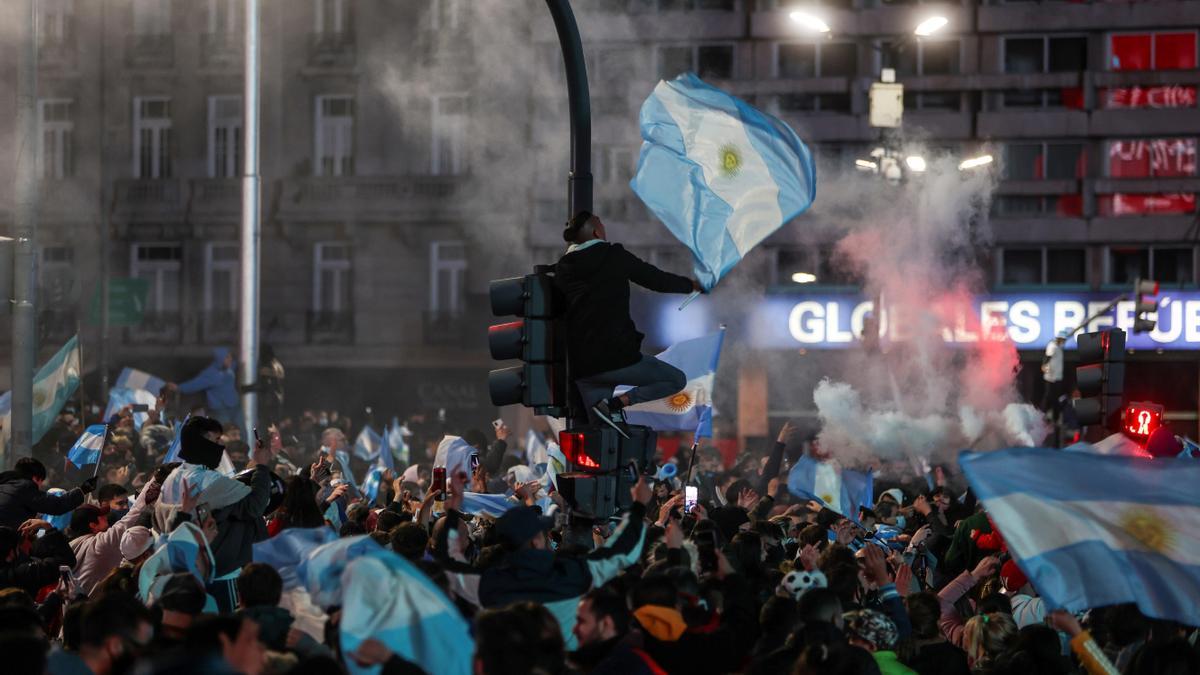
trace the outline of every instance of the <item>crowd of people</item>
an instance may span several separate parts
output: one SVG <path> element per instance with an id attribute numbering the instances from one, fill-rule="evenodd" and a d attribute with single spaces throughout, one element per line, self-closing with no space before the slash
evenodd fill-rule
<path id="1" fill-rule="evenodd" d="M 343 672 L 438 673 L 437 665 L 409 651 L 394 635 L 369 635 L 352 649 L 344 649 L 337 629 L 347 610 L 284 579 L 293 573 L 260 561 L 255 547 L 294 530 L 310 530 L 330 539 L 362 537 L 414 564 L 470 624 L 472 670 L 479 674 L 752 673 L 931 675 L 1200 674 L 1197 628 L 1143 616 L 1134 605 L 1099 607 L 1078 616 L 1047 606 L 1008 555 L 1004 541 L 950 465 L 921 477 L 883 470 L 872 503 L 845 515 L 787 489 L 789 458 L 818 451 L 788 424 L 764 457 L 745 452 L 730 466 L 712 447 L 668 459 L 678 468 L 672 478 L 641 477 L 630 488 L 631 506 L 614 518 L 593 522 L 571 517 L 561 496 L 499 424 L 490 438 L 475 430 L 446 438 L 413 420 L 408 460 L 385 473 L 374 497 L 359 484 L 365 461 L 352 453 L 350 466 L 336 458 L 350 447 L 351 421 L 339 414 L 310 411 L 272 426 L 261 441 L 246 442 L 238 428 L 195 413 L 179 428 L 179 462 L 164 463 L 176 433 L 151 410 L 140 426 L 128 408 L 115 415 L 98 466 L 73 467 L 63 459 L 81 429 L 72 415 L 63 415 L 47 441 L 0 476 L 0 645 L 6 673 L 339 673 Z M 473 459 L 450 463 L 444 492 L 436 482 L 437 448 L 452 441 Z M 482 513 L 466 504 L 480 493 L 506 496 L 500 512 Z M 237 472 L 231 478 L 217 470 L 227 454 Z M 695 503 L 685 499 L 684 482 L 698 487 Z"/>

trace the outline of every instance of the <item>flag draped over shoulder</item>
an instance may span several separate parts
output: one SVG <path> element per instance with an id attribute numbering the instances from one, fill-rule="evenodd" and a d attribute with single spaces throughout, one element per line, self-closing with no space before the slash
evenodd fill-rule
<path id="1" fill-rule="evenodd" d="M 1200 626 L 1200 517 L 1200 462 L 1190 458 L 1148 459 L 1136 457 L 1107 456 L 1034 448 L 1016 448 L 985 453 L 962 453 L 959 460 L 968 481 L 1002 535 L 1014 559 L 1048 605 L 1074 612 L 1105 605 L 1135 603 L 1146 616 Z"/>
<path id="2" fill-rule="evenodd" d="M 873 473 L 869 471 L 865 473 L 841 468 L 836 463 L 829 461 L 818 461 L 805 455 L 800 457 L 789 473 L 787 481 L 788 490 L 795 496 L 817 500 L 833 511 L 853 520 L 857 521 L 859 508 L 873 504 Z"/>
<path id="3" fill-rule="evenodd" d="M 641 108 L 639 123 L 643 142 L 632 189 L 658 219 L 693 253 L 695 277 L 709 290 L 755 246 L 781 226 L 808 209 L 816 195 L 815 164 L 810 151 L 793 130 L 783 122 L 706 83 L 690 72 L 670 81 L 660 81 Z"/>
<path id="4" fill-rule="evenodd" d="M 684 372 L 688 382 L 681 391 L 662 399 L 638 404 L 624 409 L 629 423 L 648 426 L 658 431 L 684 430 L 694 432 L 697 437 L 712 437 L 712 420 L 713 410 L 712 397 L 714 382 L 725 332 L 722 328 L 711 334 L 678 343 L 657 355 L 658 359 L 674 366 Z M 617 388 L 617 394 L 626 391 L 629 387 Z"/>

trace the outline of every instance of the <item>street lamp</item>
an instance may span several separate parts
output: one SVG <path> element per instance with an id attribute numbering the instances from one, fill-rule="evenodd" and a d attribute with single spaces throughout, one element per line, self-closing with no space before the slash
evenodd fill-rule
<path id="1" fill-rule="evenodd" d="M 948 19 L 943 16 L 935 16 L 922 20 L 914 30 L 914 34 L 919 37 L 928 37 L 943 28 L 948 24 Z"/>
<path id="2" fill-rule="evenodd" d="M 795 272 L 791 278 L 794 283 L 801 284 L 815 283 L 817 279 L 815 274 L 804 272 Z"/>
<path id="3" fill-rule="evenodd" d="M 993 162 L 993 156 L 989 154 L 979 156 L 963 160 L 959 165 L 959 170 L 964 171 L 974 169 L 988 165 Z"/>
<path id="4" fill-rule="evenodd" d="M 927 165 L 923 157 L 918 155 L 914 155 L 906 157 L 905 162 L 909 170 L 915 173 L 921 173 L 926 171 Z"/>
<path id="5" fill-rule="evenodd" d="M 830 26 L 822 19 L 805 11 L 799 10 L 790 12 L 789 17 L 791 21 L 806 30 L 815 33 L 825 34 L 830 32 Z"/>

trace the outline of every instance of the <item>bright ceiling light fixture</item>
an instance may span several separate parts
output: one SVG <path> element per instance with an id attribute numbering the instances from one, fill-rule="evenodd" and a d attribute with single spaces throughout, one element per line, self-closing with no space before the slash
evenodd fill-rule
<path id="1" fill-rule="evenodd" d="M 932 35 L 943 28 L 948 24 L 948 19 L 943 16 L 935 16 L 926 19 L 919 24 L 914 30 L 915 35 L 922 37 L 927 37 Z"/>
<path id="2" fill-rule="evenodd" d="M 817 279 L 815 274 L 804 272 L 796 272 L 791 277 L 793 282 L 799 284 L 815 283 Z"/>
<path id="3" fill-rule="evenodd" d="M 927 165 L 923 157 L 914 155 L 906 157 L 905 162 L 909 170 L 918 173 L 926 171 Z"/>
<path id="4" fill-rule="evenodd" d="M 808 12 L 800 10 L 790 12 L 789 17 L 791 21 L 806 30 L 816 33 L 829 33 L 831 29 L 829 25 L 822 19 Z"/>
<path id="5" fill-rule="evenodd" d="M 993 155 L 987 154 L 962 161 L 959 165 L 959 170 L 968 170 L 973 169 L 991 164 L 993 161 Z"/>

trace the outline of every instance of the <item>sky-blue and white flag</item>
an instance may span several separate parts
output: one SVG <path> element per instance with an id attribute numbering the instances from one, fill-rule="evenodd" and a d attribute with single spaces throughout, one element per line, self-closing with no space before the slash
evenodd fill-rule
<path id="1" fill-rule="evenodd" d="M 462 512 L 477 515 L 488 515 L 494 517 L 498 517 L 517 505 L 515 501 L 503 494 L 464 492 L 462 506 Z"/>
<path id="2" fill-rule="evenodd" d="M 542 435 L 531 428 L 527 432 L 525 439 L 525 463 L 530 466 L 536 466 L 540 464 L 544 464 L 548 461 L 547 446 L 546 442 Z"/>
<path id="3" fill-rule="evenodd" d="M 683 390 L 665 398 L 638 404 L 624 409 L 628 423 L 648 426 L 658 431 L 690 430 L 698 437 L 712 437 L 712 416 L 713 412 L 712 395 L 715 375 L 725 332 L 723 327 L 714 333 L 678 343 L 657 355 L 658 359 L 676 367 L 683 371 L 687 378 L 687 383 Z M 620 387 L 615 391 L 618 395 L 630 387 Z"/>
<path id="4" fill-rule="evenodd" d="M 56 529 L 66 532 L 70 522 L 73 511 L 69 511 L 61 515 L 39 514 L 38 518 L 48 522 Z M 60 488 L 48 488 L 47 494 L 54 497 L 60 497 L 67 495 L 67 490 Z"/>
<path id="5" fill-rule="evenodd" d="M 104 418 L 109 420 L 125 406 L 130 405 L 144 404 L 151 408 L 155 407 L 157 400 L 157 395 L 145 390 L 115 387 L 110 390 L 110 395 Z M 133 416 L 134 426 L 139 431 L 148 419 L 148 414 L 144 412 L 134 412 Z"/>
<path id="6" fill-rule="evenodd" d="M 355 456 L 364 461 L 373 461 L 377 460 L 383 445 L 383 438 L 368 425 L 362 429 L 356 439 L 353 451 Z"/>
<path id="7" fill-rule="evenodd" d="M 78 336 L 74 336 L 36 372 L 33 382 L 33 397 L 32 442 L 36 444 L 51 426 L 66 402 L 73 394 L 79 385 L 81 369 Z"/>
<path id="8" fill-rule="evenodd" d="M 632 189 L 653 213 L 694 255 L 694 273 L 705 289 L 710 289 L 745 256 L 747 252 L 785 223 L 807 210 L 816 196 L 815 163 L 808 148 L 787 124 L 708 84 L 690 72 L 669 81 L 660 81 L 641 108 L 640 125 L 643 142 Z"/>
<path id="9" fill-rule="evenodd" d="M 859 509 L 863 506 L 870 507 L 873 503 L 873 472 L 869 471 L 865 473 L 842 468 L 834 461 L 817 461 L 807 455 L 802 455 L 788 474 L 787 487 L 792 494 L 799 497 L 818 500 L 831 510 L 857 522 Z"/>
<path id="10" fill-rule="evenodd" d="M 548 460 L 543 480 L 543 484 L 548 490 L 551 485 L 557 491 L 557 475 L 565 472 L 568 464 L 565 454 L 558 443 L 554 442 L 549 442 L 547 449 Z"/>
<path id="11" fill-rule="evenodd" d="M 393 417 L 390 427 L 386 431 L 384 440 L 387 447 L 395 460 L 399 460 L 402 465 L 407 466 L 410 462 L 410 452 L 405 438 L 411 434 L 406 427 L 400 424 L 398 418 Z"/>
<path id="12" fill-rule="evenodd" d="M 368 505 L 373 507 L 381 485 L 384 468 L 378 465 L 376 465 L 369 470 L 360 489 Z"/>
<path id="13" fill-rule="evenodd" d="M 87 465 L 93 465 L 99 462 L 107 430 L 107 424 L 98 424 L 87 427 L 68 453 L 67 459 L 77 468 L 82 468 Z"/>
<path id="14" fill-rule="evenodd" d="M 253 561 L 271 565 L 282 576 L 284 589 L 292 589 L 301 585 L 296 569 L 307 555 L 320 546 L 336 540 L 338 535 L 329 525 L 312 528 L 289 528 L 270 538 L 253 544 Z"/>
<path id="15" fill-rule="evenodd" d="M 358 484 L 351 467 L 351 463 L 349 455 L 345 450 L 339 449 L 334 453 L 338 468 L 349 487 L 348 489 L 352 496 L 356 497 L 359 496 L 358 491 Z"/>
<path id="16" fill-rule="evenodd" d="M 157 396 L 165 385 L 165 381 L 155 376 L 140 370 L 126 367 L 121 372 L 117 378 L 113 386 L 118 388 L 137 389 L 148 391 Z"/>
<path id="17" fill-rule="evenodd" d="M 1136 457 L 1106 456 L 1033 448 L 1015 448 L 985 453 L 963 452 L 958 459 L 969 483 L 1004 538 L 1010 553 L 1049 607 L 1078 612 L 1094 607 L 1135 602 L 1144 615 L 1200 626 L 1200 520 L 1200 463 L 1190 458 L 1145 459 Z"/>
<path id="18" fill-rule="evenodd" d="M 182 422 L 176 423 L 174 430 L 174 437 L 170 446 L 162 462 L 164 464 L 180 461 L 179 454 L 181 447 L 181 436 L 182 428 L 190 418 L 190 412 Z"/>

